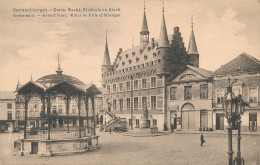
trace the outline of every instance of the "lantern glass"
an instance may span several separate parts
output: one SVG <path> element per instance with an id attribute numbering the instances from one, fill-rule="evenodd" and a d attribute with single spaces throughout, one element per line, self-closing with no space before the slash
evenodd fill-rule
<path id="1" fill-rule="evenodd" d="M 227 116 L 231 117 L 232 115 L 232 105 L 231 101 L 227 101 L 226 103 L 227 105 L 226 106 Z"/>
<path id="2" fill-rule="evenodd" d="M 232 108 L 232 115 L 235 115 L 236 113 L 237 106 L 236 101 L 234 98 L 231 103 L 232 105 L 231 110 Z"/>
<path id="3" fill-rule="evenodd" d="M 237 105 L 237 109 L 236 114 L 239 115 L 241 114 L 241 106 L 242 106 L 240 102 L 238 102 Z"/>

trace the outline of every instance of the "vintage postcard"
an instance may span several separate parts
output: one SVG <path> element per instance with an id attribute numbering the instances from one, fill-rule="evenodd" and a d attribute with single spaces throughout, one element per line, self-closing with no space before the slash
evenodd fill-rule
<path id="1" fill-rule="evenodd" d="M 0 165 L 27 164 L 105 164 L 117 165 L 126 164 L 160 164 L 193 165 L 246 164 L 255 165 L 260 164 L 260 94 L 260 21 L 260 0 L 196 0 L 184 0 L 180 1 L 166 0 L 75 0 L 37 0 L 0 0 L 0 161 Z"/>

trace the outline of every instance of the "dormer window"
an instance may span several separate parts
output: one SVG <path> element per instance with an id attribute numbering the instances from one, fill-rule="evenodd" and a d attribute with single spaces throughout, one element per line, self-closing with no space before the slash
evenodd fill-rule
<path id="1" fill-rule="evenodd" d="M 145 55 L 144 58 L 144 60 L 147 60 L 147 55 Z"/>
<path id="2" fill-rule="evenodd" d="M 135 52 L 132 52 L 132 56 L 136 55 L 135 54 Z"/>
<path id="3" fill-rule="evenodd" d="M 132 62 L 132 60 L 130 59 L 128 61 L 130 65 Z"/>
<path id="4" fill-rule="evenodd" d="M 125 57 L 128 58 L 128 54 L 126 54 Z"/>
<path id="5" fill-rule="evenodd" d="M 144 64 L 141 64 L 142 69 L 144 66 Z"/>
<path id="6" fill-rule="evenodd" d="M 137 62 L 139 62 L 139 58 L 137 56 L 136 61 Z"/>
<path id="7" fill-rule="evenodd" d="M 116 68 L 118 68 L 118 64 L 116 64 Z"/>
<path id="8" fill-rule="evenodd" d="M 151 47 L 148 47 L 148 53 L 151 49 Z"/>
<path id="9" fill-rule="evenodd" d="M 122 63 L 123 67 L 125 64 L 124 60 Z"/>
<path id="10" fill-rule="evenodd" d="M 142 49 L 139 50 L 140 54 L 144 51 Z"/>
<path id="11" fill-rule="evenodd" d="M 123 59 L 122 58 L 122 56 L 119 56 L 119 60 Z"/>

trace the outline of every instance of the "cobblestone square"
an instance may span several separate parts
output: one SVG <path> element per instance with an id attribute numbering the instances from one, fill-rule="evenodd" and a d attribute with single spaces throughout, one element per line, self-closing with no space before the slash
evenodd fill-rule
<path id="1" fill-rule="evenodd" d="M 72 164 L 97 164 L 101 165 L 114 164 L 161 164 L 168 165 L 166 164 L 188 165 L 188 164 L 195 165 L 210 165 L 228 164 L 227 146 L 227 135 L 221 134 L 204 134 L 206 142 L 201 148 L 200 143 L 200 134 L 172 134 L 163 136 L 151 137 L 138 137 L 124 136 L 120 133 L 112 133 L 112 134 L 101 132 L 97 132 L 100 136 L 99 145 L 100 143 L 100 149 L 95 151 L 77 155 L 50 157 L 49 158 L 43 157 L 39 157 L 35 155 L 25 157 L 19 156 L 18 152 L 13 150 L 13 141 L 23 134 L 0 134 L 1 152 L 1 165 L 16 164 L 43 164 L 47 165 L 52 164 Z M 256 165 L 260 164 L 260 135 L 242 135 L 242 142 L 241 147 L 242 155 L 245 160 L 245 164 L 250 165 Z M 237 144 L 237 136 L 233 134 L 233 145 L 234 157 L 236 156 Z"/>

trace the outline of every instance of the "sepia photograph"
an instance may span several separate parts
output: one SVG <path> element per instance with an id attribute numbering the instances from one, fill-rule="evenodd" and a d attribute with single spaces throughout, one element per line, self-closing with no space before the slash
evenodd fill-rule
<path id="1" fill-rule="evenodd" d="M 148 0 L 37 0 L 0 0 L 0 155 L 0 165 L 81 165 L 86 164 L 95 165 L 260 165 L 260 10 L 260 0 Z"/>

